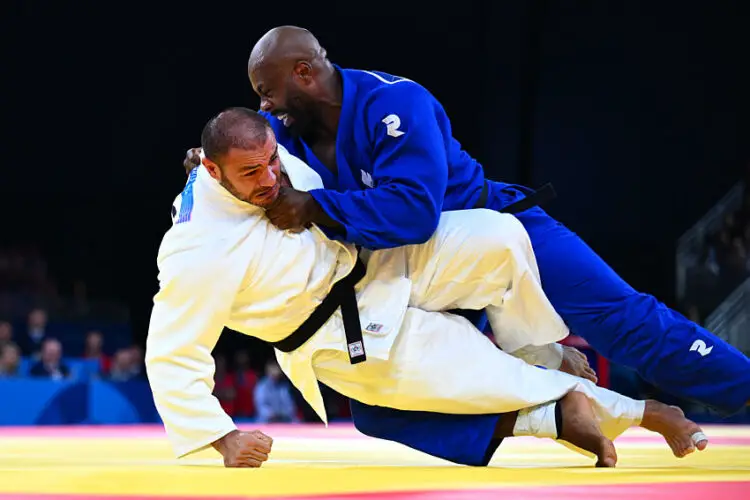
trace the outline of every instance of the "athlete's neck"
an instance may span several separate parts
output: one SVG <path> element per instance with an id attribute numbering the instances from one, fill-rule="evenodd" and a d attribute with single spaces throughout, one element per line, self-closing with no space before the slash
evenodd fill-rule
<path id="1" fill-rule="evenodd" d="M 330 63 L 322 69 L 320 80 L 321 95 L 318 99 L 319 113 L 318 119 L 319 125 L 316 135 L 318 140 L 331 140 L 335 141 L 341 112 L 343 97 L 343 87 L 340 75 Z"/>

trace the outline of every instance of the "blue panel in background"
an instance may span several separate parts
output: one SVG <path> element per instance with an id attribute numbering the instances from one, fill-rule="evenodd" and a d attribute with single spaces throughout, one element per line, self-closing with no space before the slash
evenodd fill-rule
<path id="1" fill-rule="evenodd" d="M 135 380 L 124 382 L 113 382 L 102 380 L 78 381 L 74 380 L 56 381 L 45 379 L 0 379 L 0 426 L 44 425 L 107 424 L 113 425 L 161 422 L 155 407 L 147 380 Z"/>
<path id="2" fill-rule="evenodd" d="M 3 402 L 3 407 L 0 413 L 0 425 L 66 425 L 84 423 L 88 412 L 87 398 L 88 392 L 88 384 L 84 382 L 23 379 L 2 379 L 0 383 L 0 398 Z"/>
<path id="3" fill-rule="evenodd" d="M 90 383 L 89 402 L 89 419 L 91 424 L 121 424 L 158 423 L 160 420 L 154 404 L 152 394 L 147 381 L 143 380 L 134 380 L 123 382 L 116 382 L 95 380 Z"/>

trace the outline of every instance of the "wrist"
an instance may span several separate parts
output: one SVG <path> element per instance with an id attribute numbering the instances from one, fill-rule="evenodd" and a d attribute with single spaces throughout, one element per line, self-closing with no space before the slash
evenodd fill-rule
<path id="1" fill-rule="evenodd" d="M 333 229 L 339 229 L 343 227 L 342 225 L 330 217 L 327 213 L 312 195 L 309 195 L 309 208 L 311 215 L 312 213 L 311 221 L 317 225 L 324 226 Z"/>
<path id="2" fill-rule="evenodd" d="M 212 443 L 213 448 L 221 454 L 224 455 L 226 450 L 226 440 L 232 438 L 238 434 L 240 430 L 233 430 L 223 436 Z"/>

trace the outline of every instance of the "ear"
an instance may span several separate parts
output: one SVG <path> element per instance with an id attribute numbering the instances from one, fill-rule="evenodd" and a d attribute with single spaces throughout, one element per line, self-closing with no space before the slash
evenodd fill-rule
<path id="1" fill-rule="evenodd" d="M 294 73 L 297 78 L 305 84 L 311 83 L 313 74 L 313 70 L 312 66 L 309 62 L 305 61 L 298 61 L 294 67 Z"/>
<path id="2" fill-rule="evenodd" d="M 220 167 L 215 163 L 207 158 L 203 158 L 202 163 L 212 177 L 217 180 L 221 180 L 221 174 Z"/>

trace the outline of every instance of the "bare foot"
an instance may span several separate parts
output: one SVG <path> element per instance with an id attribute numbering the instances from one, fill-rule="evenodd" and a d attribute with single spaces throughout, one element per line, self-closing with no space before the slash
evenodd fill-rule
<path id="1" fill-rule="evenodd" d="M 673 406 L 668 406 L 660 402 L 652 400 L 647 400 L 641 426 L 647 429 L 660 434 L 664 437 L 676 457 L 681 458 L 694 452 L 696 448 L 701 451 L 708 446 L 708 439 L 703 434 L 697 443 L 693 441 L 693 435 L 702 431 L 698 425 L 685 417 L 683 412 L 680 408 Z"/>
<path id="2" fill-rule="evenodd" d="M 562 429 L 559 435 L 559 439 L 564 440 L 580 448 L 595 454 L 598 458 L 596 467 L 615 467 L 617 460 L 617 454 L 613 443 L 603 435 L 595 416 L 590 401 L 583 393 L 574 391 L 569 393 L 560 400 L 562 415 Z"/>

